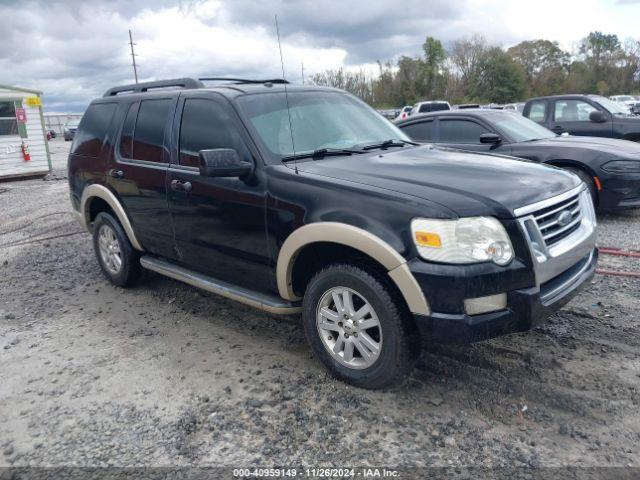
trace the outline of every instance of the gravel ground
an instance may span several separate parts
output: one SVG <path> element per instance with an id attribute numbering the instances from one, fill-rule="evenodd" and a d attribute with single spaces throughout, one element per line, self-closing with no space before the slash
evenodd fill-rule
<path id="1" fill-rule="evenodd" d="M 597 275 L 586 290 L 539 329 L 468 346 L 426 345 L 417 369 L 403 384 L 386 391 L 361 391 L 331 379 L 311 356 L 298 318 L 278 318 L 148 272 L 140 286 L 125 290 L 110 285 L 99 271 L 88 234 L 82 232 L 70 213 L 65 170 L 66 144 L 58 139 L 50 142 L 54 153 L 54 174 L 47 179 L 0 183 L 0 466 L 132 466 L 361 465 L 475 467 L 640 466 L 640 349 L 640 279 Z M 640 212 L 600 216 L 600 245 L 628 248 L 640 246 Z M 602 267 L 640 271 L 640 261 L 603 256 Z"/>

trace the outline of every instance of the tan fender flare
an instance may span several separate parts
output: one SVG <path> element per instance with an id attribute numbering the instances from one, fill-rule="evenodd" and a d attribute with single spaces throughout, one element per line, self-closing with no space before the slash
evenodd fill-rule
<path id="1" fill-rule="evenodd" d="M 76 212 L 79 220 L 85 229 L 89 230 L 90 222 L 90 206 L 92 198 L 99 198 L 105 201 L 115 213 L 131 244 L 136 250 L 145 251 L 138 241 L 136 237 L 128 217 L 124 209 L 114 194 L 107 188 L 101 185 L 93 184 L 86 187 L 83 192 L 80 204 L 80 212 Z"/>
<path id="2" fill-rule="evenodd" d="M 385 241 L 365 230 L 346 224 L 335 222 L 318 222 L 303 226 L 296 230 L 286 239 L 279 252 L 276 271 L 279 294 L 285 299 L 291 301 L 300 300 L 293 291 L 292 282 L 292 273 L 296 258 L 300 252 L 305 246 L 318 242 L 328 242 L 340 244 L 359 250 L 383 265 L 392 280 L 399 289 L 412 313 L 426 315 L 430 315 L 430 308 L 422 290 L 406 264 L 406 260 Z"/>

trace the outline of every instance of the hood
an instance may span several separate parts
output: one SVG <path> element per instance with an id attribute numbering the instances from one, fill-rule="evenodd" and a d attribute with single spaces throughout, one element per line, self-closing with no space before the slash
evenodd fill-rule
<path id="1" fill-rule="evenodd" d="M 555 196 L 579 185 L 578 178 L 559 169 L 503 156 L 471 153 L 426 145 L 418 147 L 406 147 L 350 156 L 330 157 L 314 161 L 298 162 L 298 169 L 303 172 L 347 180 L 407 194 L 440 204 L 461 216 L 489 215 L 504 218 L 513 218 L 513 211 L 517 208 Z"/>
<path id="2" fill-rule="evenodd" d="M 636 156 L 640 156 L 640 144 L 632 141 L 600 137 L 564 136 L 559 136 L 548 139 L 536 140 L 531 144 L 538 146 L 582 148 L 603 153 L 610 157 L 621 158 L 626 158 Z"/>

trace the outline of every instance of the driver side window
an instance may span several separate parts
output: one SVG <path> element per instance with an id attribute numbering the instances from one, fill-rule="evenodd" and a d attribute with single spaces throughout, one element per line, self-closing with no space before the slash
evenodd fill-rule
<path id="1" fill-rule="evenodd" d="M 184 104 L 180 127 L 179 150 L 179 165 L 199 168 L 199 150 L 227 148 L 236 150 L 240 158 L 250 158 L 249 153 L 232 119 L 225 108 L 215 101 L 206 99 L 186 99 Z"/>
<path id="2" fill-rule="evenodd" d="M 444 143 L 455 143 L 476 144 L 480 144 L 480 135 L 484 133 L 492 133 L 488 129 L 477 123 L 469 120 L 458 120 L 440 119 L 440 123 L 439 127 L 440 133 L 439 138 L 439 142 Z"/>
<path id="3" fill-rule="evenodd" d="M 559 100 L 555 102 L 554 119 L 557 122 L 574 122 L 578 121 L 587 122 L 589 121 L 589 116 L 592 111 L 597 111 L 597 109 L 591 105 L 583 101 L 577 100 Z"/>

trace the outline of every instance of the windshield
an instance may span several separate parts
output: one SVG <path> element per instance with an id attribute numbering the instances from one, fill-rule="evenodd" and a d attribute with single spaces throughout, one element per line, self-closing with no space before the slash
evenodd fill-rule
<path id="1" fill-rule="evenodd" d="M 594 96 L 590 98 L 608 111 L 613 114 L 622 115 L 630 115 L 629 110 L 624 106 L 610 100 L 604 97 L 598 96 Z"/>
<path id="2" fill-rule="evenodd" d="M 356 148 L 368 144 L 392 140 L 409 141 L 409 138 L 396 127 L 365 104 L 350 95 L 337 92 L 308 91 L 306 92 L 292 92 L 288 94 L 290 117 L 287 113 L 287 100 L 283 92 L 246 95 L 237 99 L 240 108 L 271 153 L 281 158 L 289 155 L 313 152 L 320 149 L 345 149 Z M 291 132 L 293 130 L 293 146 Z"/>
<path id="3" fill-rule="evenodd" d="M 529 141 L 557 137 L 555 133 L 527 118 L 509 113 L 496 113 L 491 115 L 491 118 L 496 127 L 510 137 L 513 141 L 518 142 Z"/>
<path id="4" fill-rule="evenodd" d="M 80 122 L 80 120 L 72 120 L 68 122 L 66 126 L 69 127 L 73 127 L 77 128 Z"/>

